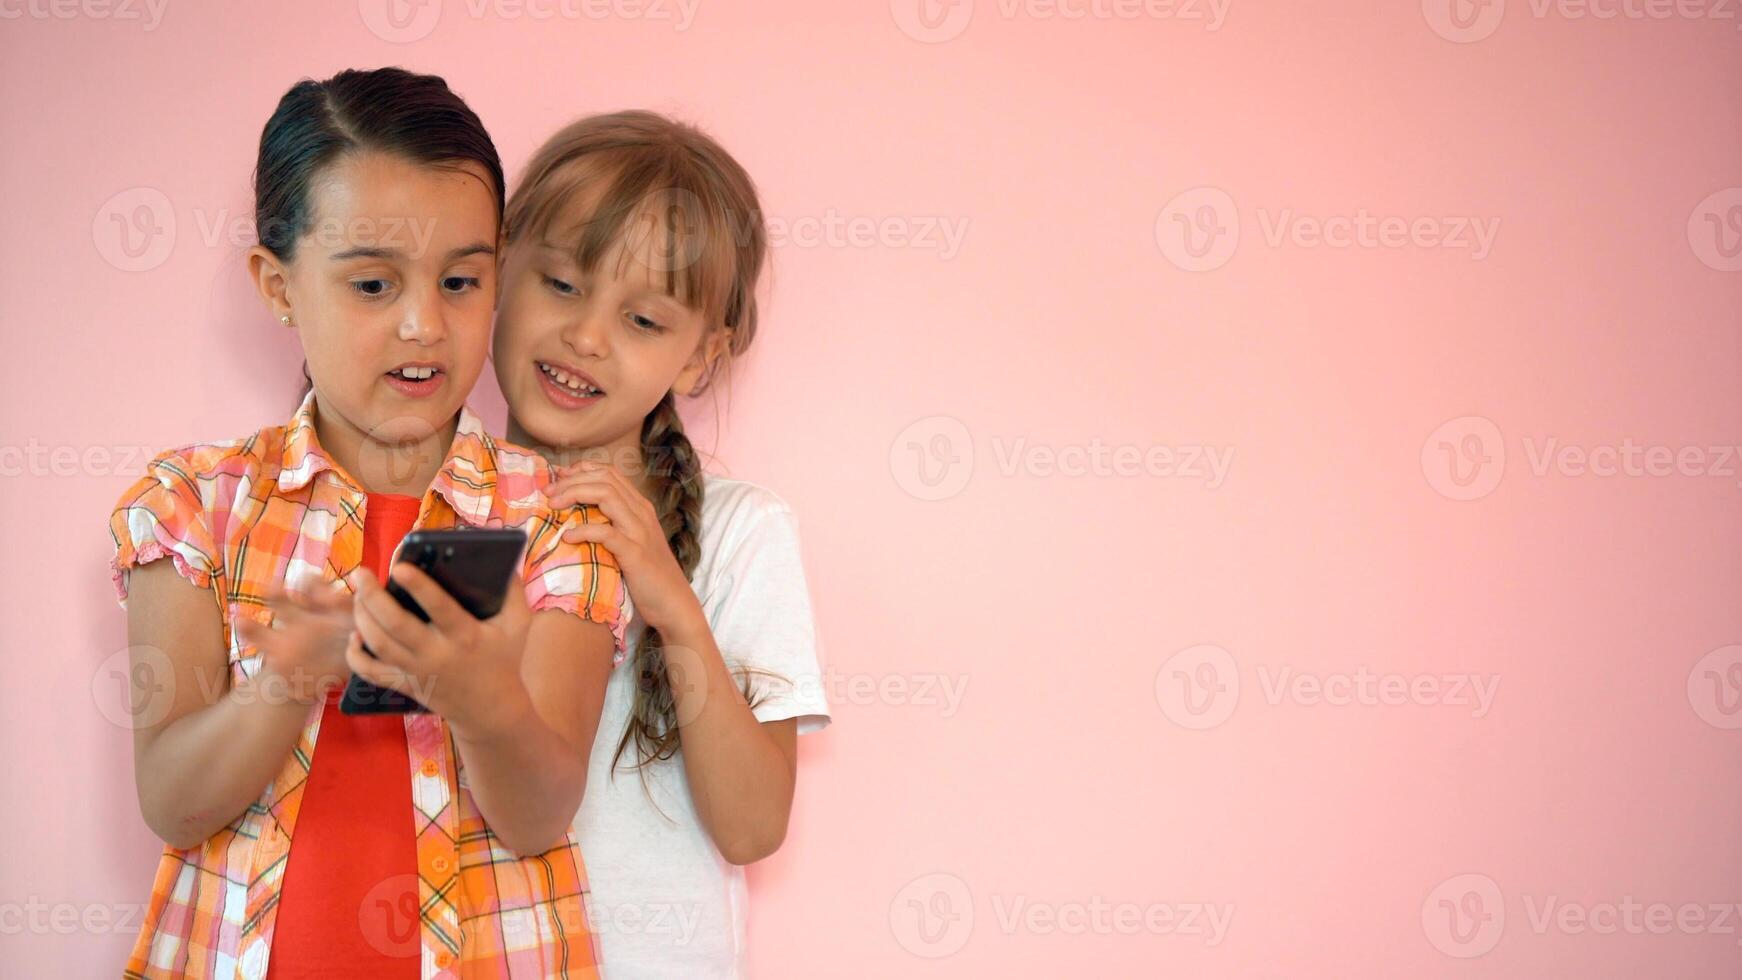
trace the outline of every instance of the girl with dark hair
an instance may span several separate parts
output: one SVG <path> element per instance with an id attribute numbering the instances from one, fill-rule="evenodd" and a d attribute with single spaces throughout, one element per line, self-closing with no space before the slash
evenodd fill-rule
<path id="1" fill-rule="evenodd" d="M 570 823 L 582 797 L 607 674 L 622 650 L 622 583 L 614 559 L 599 545 L 565 540 L 563 531 L 604 520 L 598 507 L 555 510 L 540 496 L 550 472 L 539 456 L 493 440 L 463 403 L 486 359 L 502 244 L 503 178 L 495 147 L 477 118 L 440 78 L 387 68 L 298 83 L 283 97 L 261 135 L 255 187 L 260 244 L 248 252 L 248 273 L 273 315 L 302 341 L 310 387 L 292 420 L 232 442 L 184 447 L 159 456 L 113 510 L 114 579 L 127 613 L 134 672 L 152 683 L 135 705 L 135 758 L 141 812 L 166 845 L 126 977 L 596 977 L 585 905 L 586 877 Z M 413 565 L 389 561 L 410 529 L 523 528 L 530 542 L 502 613 L 478 621 Z M 422 703 L 429 713 L 352 715 L 339 710 L 340 690 L 353 674 Z M 430 616 L 427 623 L 407 612 L 381 587 L 390 572 Z"/>

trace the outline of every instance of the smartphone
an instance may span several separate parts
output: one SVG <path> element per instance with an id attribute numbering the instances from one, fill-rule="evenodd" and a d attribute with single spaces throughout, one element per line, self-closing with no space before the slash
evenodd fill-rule
<path id="1" fill-rule="evenodd" d="M 496 615 L 503 606 L 511 576 L 519 564 L 528 539 L 524 531 L 517 529 L 414 530 L 404 538 L 396 560 L 413 563 L 440 585 L 475 618 L 487 619 Z M 379 687 L 353 674 L 341 698 L 340 709 L 346 714 L 378 714 L 424 712 L 428 709 L 406 694 Z M 389 578 L 385 588 L 403 607 L 427 623 L 430 617 L 403 588 Z"/>

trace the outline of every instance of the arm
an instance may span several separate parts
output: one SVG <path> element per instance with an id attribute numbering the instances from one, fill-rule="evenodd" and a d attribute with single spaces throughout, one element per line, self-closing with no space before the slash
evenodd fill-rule
<path id="1" fill-rule="evenodd" d="M 134 727 L 134 755 L 139 802 L 146 824 L 169 845 L 182 850 L 195 847 L 230 823 L 263 793 L 296 743 L 320 688 L 312 683 L 295 692 L 286 676 L 269 669 L 265 657 L 258 676 L 231 686 L 220 613 L 211 593 L 182 578 L 169 560 L 158 560 L 129 571 L 128 631 L 133 665 L 155 684 L 149 698 L 169 698 L 171 704 L 160 722 Z M 135 711 L 155 715 L 163 704 L 135 701 Z M 161 679 L 151 674 L 165 663 L 156 653 L 167 658 L 170 675 Z"/>
<path id="2" fill-rule="evenodd" d="M 369 577 L 359 576 L 354 634 L 347 652 L 348 665 L 365 680 L 415 696 L 449 724 L 476 803 L 490 829 L 505 846 L 520 856 L 539 855 L 562 842 L 584 795 L 588 759 L 600 714 L 615 640 L 608 628 L 562 610 L 531 611 L 519 573 L 511 582 L 503 609 L 489 620 L 477 620 L 421 569 L 405 561 L 394 565 L 390 574 L 431 617 L 428 623 L 418 620 Z M 379 660 L 361 651 L 365 642 Z"/>
<path id="3" fill-rule="evenodd" d="M 750 864 L 775 852 L 784 840 L 794 795 L 797 762 L 796 718 L 759 723 L 744 698 L 738 683 L 727 668 L 698 601 L 690 614 L 661 634 L 682 739 L 686 778 L 700 819 L 722 856 L 734 864 Z"/>
<path id="4" fill-rule="evenodd" d="M 584 796 L 589 758 L 600 717 L 614 641 L 608 628 L 562 612 L 547 611 L 533 614 L 522 672 L 524 685 L 513 694 L 497 727 L 476 730 L 456 722 L 453 727 L 456 746 L 466 765 L 472 793 L 487 823 L 505 845 L 520 855 L 538 854 L 561 844 Z"/>
<path id="5" fill-rule="evenodd" d="M 625 478 L 608 467 L 585 462 L 563 472 L 561 482 L 548 494 L 554 507 L 579 502 L 598 504 L 610 523 L 583 523 L 564 532 L 564 540 L 600 543 L 615 556 L 641 616 L 661 633 L 683 750 L 685 774 L 699 817 L 721 855 L 734 864 L 748 864 L 772 854 L 784 841 L 796 783 L 796 718 L 761 723 L 745 701 L 738 682 L 726 664 L 699 600 L 672 552 L 653 504 Z"/>

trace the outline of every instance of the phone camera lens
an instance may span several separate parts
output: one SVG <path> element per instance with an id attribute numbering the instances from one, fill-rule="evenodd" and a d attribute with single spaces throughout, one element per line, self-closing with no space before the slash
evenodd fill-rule
<path id="1" fill-rule="evenodd" d="M 445 557 L 451 559 L 454 555 L 454 549 L 450 546 L 445 549 Z"/>

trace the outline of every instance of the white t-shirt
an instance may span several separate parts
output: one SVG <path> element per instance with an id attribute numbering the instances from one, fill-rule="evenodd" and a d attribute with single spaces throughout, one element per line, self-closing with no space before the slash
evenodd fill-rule
<path id="1" fill-rule="evenodd" d="M 589 918 L 601 945 L 603 974 L 607 979 L 742 976 L 748 898 L 743 869 L 724 860 L 699 822 L 683 771 L 683 753 L 635 772 L 633 742 L 614 775 L 609 769 L 629 716 L 636 678 L 627 662 L 611 672 L 591 761 L 585 798 L 574 822 L 590 885 Z M 728 667 L 740 664 L 771 672 L 783 680 L 751 675 L 765 697 L 752 713 L 761 722 L 795 718 L 800 735 L 821 729 L 830 722 L 819 666 L 816 635 L 793 512 L 776 494 L 756 484 L 705 474 L 701 528 L 701 555 L 691 581 Z M 646 625 L 632 609 L 626 642 L 632 653 Z"/>

